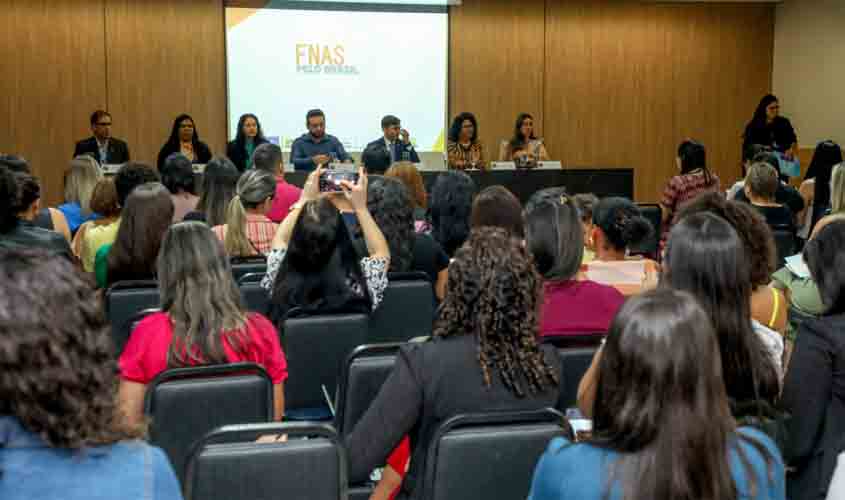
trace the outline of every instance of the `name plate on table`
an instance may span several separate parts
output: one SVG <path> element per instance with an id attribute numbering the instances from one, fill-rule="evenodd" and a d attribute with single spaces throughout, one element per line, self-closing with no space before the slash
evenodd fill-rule
<path id="1" fill-rule="evenodd" d="M 192 164 L 192 168 L 194 173 L 197 174 L 203 174 L 205 170 L 206 166 L 206 164 Z"/>
<path id="2" fill-rule="evenodd" d="M 357 168 L 355 164 L 351 162 L 333 162 L 328 164 L 328 169 L 349 172 L 357 172 Z"/>
<path id="3" fill-rule="evenodd" d="M 544 161 L 539 161 L 536 168 L 543 170 L 558 170 L 562 169 L 562 163 L 559 161 L 552 161 L 546 160 Z"/>
<path id="4" fill-rule="evenodd" d="M 115 175 L 118 171 L 124 164 L 104 164 L 100 166 L 104 175 Z"/>
<path id="5" fill-rule="evenodd" d="M 563 164 L 559 161 L 550 161 L 546 160 L 537 162 L 536 166 L 530 167 L 520 168 L 520 170 L 560 170 Z M 492 168 L 498 170 L 517 170 L 516 163 L 513 161 L 498 161 L 496 162 L 491 162 Z"/>
<path id="6" fill-rule="evenodd" d="M 495 161 L 490 163 L 492 169 L 501 170 L 516 170 L 516 165 L 514 161 Z"/>

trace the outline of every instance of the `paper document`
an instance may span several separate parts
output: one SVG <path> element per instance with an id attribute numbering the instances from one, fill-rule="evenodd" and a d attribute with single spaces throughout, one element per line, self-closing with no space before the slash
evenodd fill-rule
<path id="1" fill-rule="evenodd" d="M 801 278 L 811 278 L 810 272 L 806 264 L 803 259 L 803 255 L 799 253 L 795 255 L 785 258 L 787 270 L 788 268 L 792 273 Z"/>

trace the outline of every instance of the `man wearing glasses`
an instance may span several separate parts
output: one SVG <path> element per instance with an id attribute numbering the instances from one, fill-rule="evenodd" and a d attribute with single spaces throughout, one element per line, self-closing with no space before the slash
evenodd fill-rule
<path id="1" fill-rule="evenodd" d="M 90 122 L 93 136 L 77 143 L 74 152 L 74 157 L 87 154 L 95 158 L 101 165 L 110 164 L 122 164 L 128 162 L 130 158 L 129 150 L 127 145 L 124 141 L 111 137 L 112 116 L 107 112 L 102 110 L 97 110 L 91 115 Z"/>

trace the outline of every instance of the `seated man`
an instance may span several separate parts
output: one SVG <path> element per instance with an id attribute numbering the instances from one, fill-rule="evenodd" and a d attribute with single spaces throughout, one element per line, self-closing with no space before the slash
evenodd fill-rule
<path id="1" fill-rule="evenodd" d="M 388 115 L 383 118 L 381 123 L 384 136 L 368 144 L 362 156 L 364 164 L 369 174 L 383 174 L 394 162 L 407 161 L 414 163 L 420 163 L 420 159 L 411 142 L 409 131 L 402 129 L 400 119 L 392 115 Z"/>
<path id="2" fill-rule="evenodd" d="M 325 165 L 334 161 L 351 162 L 352 158 L 345 150 L 341 142 L 335 137 L 325 133 L 325 115 L 321 110 L 315 109 L 307 113 L 306 122 L 309 132 L 301 136 L 293 142 L 291 152 L 292 161 L 297 171 L 312 171 L 320 165 Z"/>
<path id="3" fill-rule="evenodd" d="M 111 137 L 111 130 L 112 120 L 111 116 L 107 111 L 99 110 L 93 113 L 90 119 L 90 123 L 93 136 L 78 142 L 75 147 L 74 157 L 87 154 L 93 157 L 101 164 L 122 164 L 128 162 L 130 158 L 129 150 L 127 144 L 123 141 L 119 139 Z"/>

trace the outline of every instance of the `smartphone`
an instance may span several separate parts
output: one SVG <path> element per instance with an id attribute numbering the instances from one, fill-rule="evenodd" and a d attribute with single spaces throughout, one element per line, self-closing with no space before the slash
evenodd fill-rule
<path id="1" fill-rule="evenodd" d="M 343 192 L 341 181 L 345 180 L 354 184 L 358 182 L 359 176 L 354 164 L 350 163 L 334 164 L 334 168 L 324 168 L 320 175 L 319 182 L 319 188 L 320 192 Z"/>

